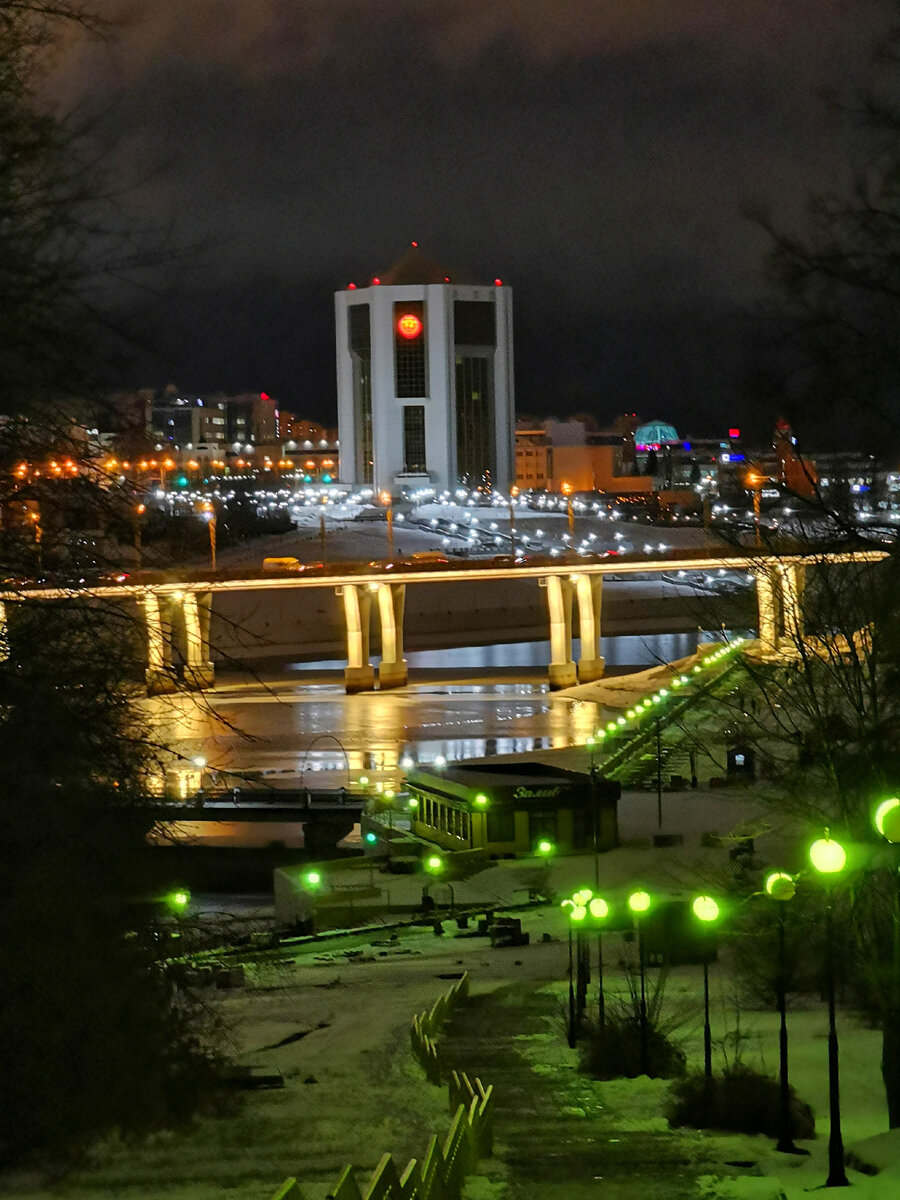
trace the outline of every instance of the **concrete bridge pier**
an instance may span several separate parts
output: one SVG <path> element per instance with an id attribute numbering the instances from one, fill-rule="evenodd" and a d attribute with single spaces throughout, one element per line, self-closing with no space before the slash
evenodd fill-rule
<path id="1" fill-rule="evenodd" d="M 577 684 L 577 672 L 572 653 L 572 606 L 574 585 L 569 576 L 549 575 L 540 580 L 540 584 L 546 588 L 550 629 L 551 661 L 549 667 L 549 684 L 553 691 Z"/>
<path id="2" fill-rule="evenodd" d="M 171 692 L 177 689 L 177 682 L 171 657 L 172 633 L 169 604 L 157 593 L 148 589 L 141 601 L 147 636 L 147 664 L 145 675 L 148 692 L 154 694 Z"/>
<path id="3" fill-rule="evenodd" d="M 375 672 L 370 660 L 370 620 L 372 596 L 371 588 L 353 584 L 345 584 L 335 590 L 343 601 L 347 635 L 347 665 L 344 672 L 345 689 L 348 694 L 375 689 Z M 370 585 L 374 589 L 379 585 Z"/>
<path id="4" fill-rule="evenodd" d="M 408 680 L 408 670 L 407 663 L 403 656 L 403 627 L 405 604 L 405 584 L 378 584 L 377 599 L 381 633 L 382 658 L 378 670 L 379 686 L 383 689 L 402 687 L 406 685 Z"/>
<path id="5" fill-rule="evenodd" d="M 577 669 L 578 679 L 581 683 L 591 682 L 604 676 L 605 662 L 600 652 L 603 576 L 576 575 L 575 580 L 575 591 L 578 603 L 580 646 L 580 656 Z"/>
<path id="6" fill-rule="evenodd" d="M 778 564 L 777 572 L 781 585 L 781 602 L 784 636 L 795 650 L 805 634 L 802 608 L 806 569 L 803 563 Z"/>
<path id="7" fill-rule="evenodd" d="M 758 638 L 764 653 L 777 654 L 779 645 L 779 624 L 781 592 L 781 580 L 779 575 L 767 566 L 755 571 L 758 612 Z"/>
<path id="8" fill-rule="evenodd" d="M 202 690 L 214 685 L 214 665 L 210 658 L 209 635 L 211 604 L 211 592 L 199 593 L 195 591 L 189 591 L 184 594 L 181 605 L 183 614 L 185 655 L 184 672 L 184 684 L 193 690 Z"/>

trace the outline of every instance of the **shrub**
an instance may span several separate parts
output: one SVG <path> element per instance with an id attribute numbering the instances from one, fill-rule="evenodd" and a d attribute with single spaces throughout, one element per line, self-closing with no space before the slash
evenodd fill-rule
<path id="1" fill-rule="evenodd" d="M 593 1023 L 587 1027 L 581 1051 L 581 1069 L 595 1078 L 605 1080 L 623 1077 L 634 1078 L 645 1073 L 641 1058 L 641 1026 L 639 1014 L 627 1011 L 608 1015 L 603 1027 Z M 646 1075 L 653 1078 L 672 1078 L 684 1073 L 686 1057 L 684 1053 L 658 1025 L 648 1019 Z"/>
<path id="2" fill-rule="evenodd" d="M 739 1064 L 708 1080 L 703 1073 L 693 1073 L 676 1082 L 672 1091 L 672 1103 L 666 1115 L 672 1125 L 766 1135 L 774 1138 L 779 1136 L 780 1110 L 779 1082 L 744 1065 Z M 810 1106 L 800 1099 L 792 1087 L 790 1095 L 793 1137 L 810 1138 L 815 1136 L 814 1114 Z"/>

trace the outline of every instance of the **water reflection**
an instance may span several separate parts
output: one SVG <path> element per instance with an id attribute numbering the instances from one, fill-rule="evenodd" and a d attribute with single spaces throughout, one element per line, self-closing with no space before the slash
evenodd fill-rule
<path id="1" fill-rule="evenodd" d="M 395 787 L 409 765 L 524 753 L 582 744 L 610 716 L 596 703 L 551 696 L 543 679 L 550 652 L 547 642 L 412 653 L 408 657 L 413 678 L 416 668 L 479 669 L 486 674 L 469 682 L 415 683 L 401 691 L 345 695 L 340 684 L 304 683 L 301 672 L 340 664 L 287 664 L 277 680 L 265 686 L 226 681 L 206 698 L 187 695 L 146 700 L 148 715 L 156 735 L 186 759 L 201 754 L 207 761 L 211 784 L 229 787 L 248 780 L 284 787 L 347 787 L 366 775 L 372 788 Z M 607 668 L 619 672 L 625 666 L 638 667 L 686 656 L 696 648 L 697 635 L 671 634 L 652 637 L 627 636 L 602 639 Z M 535 678 L 512 681 L 491 678 L 491 671 L 514 667 L 535 668 Z"/>

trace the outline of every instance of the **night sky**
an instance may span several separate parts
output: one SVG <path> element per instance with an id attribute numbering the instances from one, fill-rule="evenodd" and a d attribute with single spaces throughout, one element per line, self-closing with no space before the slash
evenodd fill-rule
<path id="1" fill-rule="evenodd" d="M 116 294 L 118 314 L 141 339 L 115 381 L 127 386 L 176 384 L 187 392 L 266 390 L 297 414 L 334 422 L 333 291 L 350 279 L 363 282 L 398 259 L 412 238 L 447 268 L 487 281 L 499 275 L 515 288 L 517 409 L 538 416 L 590 411 L 604 423 L 625 409 L 673 420 L 682 433 L 712 434 L 733 423 L 763 423 L 743 394 L 749 309 L 762 293 L 762 235 L 742 217 L 747 201 L 765 200 L 786 227 L 799 220 L 808 193 L 846 178 L 855 135 L 822 101 L 823 88 L 847 94 L 864 82 L 873 46 L 898 9 L 888 0 L 186 0 L 107 0 L 119 27 L 111 41 L 67 45 L 53 86 L 58 99 L 99 110 L 128 206 L 148 228 L 172 228 L 179 244 L 206 246 L 159 271 L 153 289 Z"/>

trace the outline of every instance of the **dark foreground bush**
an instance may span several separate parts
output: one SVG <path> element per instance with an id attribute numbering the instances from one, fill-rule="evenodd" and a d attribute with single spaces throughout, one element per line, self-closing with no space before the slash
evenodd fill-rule
<path id="1" fill-rule="evenodd" d="M 641 1059 L 641 1029 L 639 1016 L 628 1012 L 609 1016 L 602 1028 L 595 1024 L 588 1027 L 581 1048 L 581 1069 L 596 1079 L 633 1078 L 645 1073 L 653 1078 L 672 1078 L 684 1073 L 685 1065 L 685 1054 L 667 1035 L 651 1022 L 647 1030 L 647 1063 L 645 1072 Z"/>
<path id="2" fill-rule="evenodd" d="M 676 1082 L 672 1091 L 672 1104 L 666 1115 L 672 1125 L 755 1134 L 760 1133 L 774 1138 L 779 1136 L 780 1095 L 778 1081 L 744 1066 L 739 1065 L 708 1081 L 703 1073 L 694 1073 Z M 811 1138 L 816 1135 L 813 1110 L 791 1090 L 792 1133 L 795 1138 Z"/>

